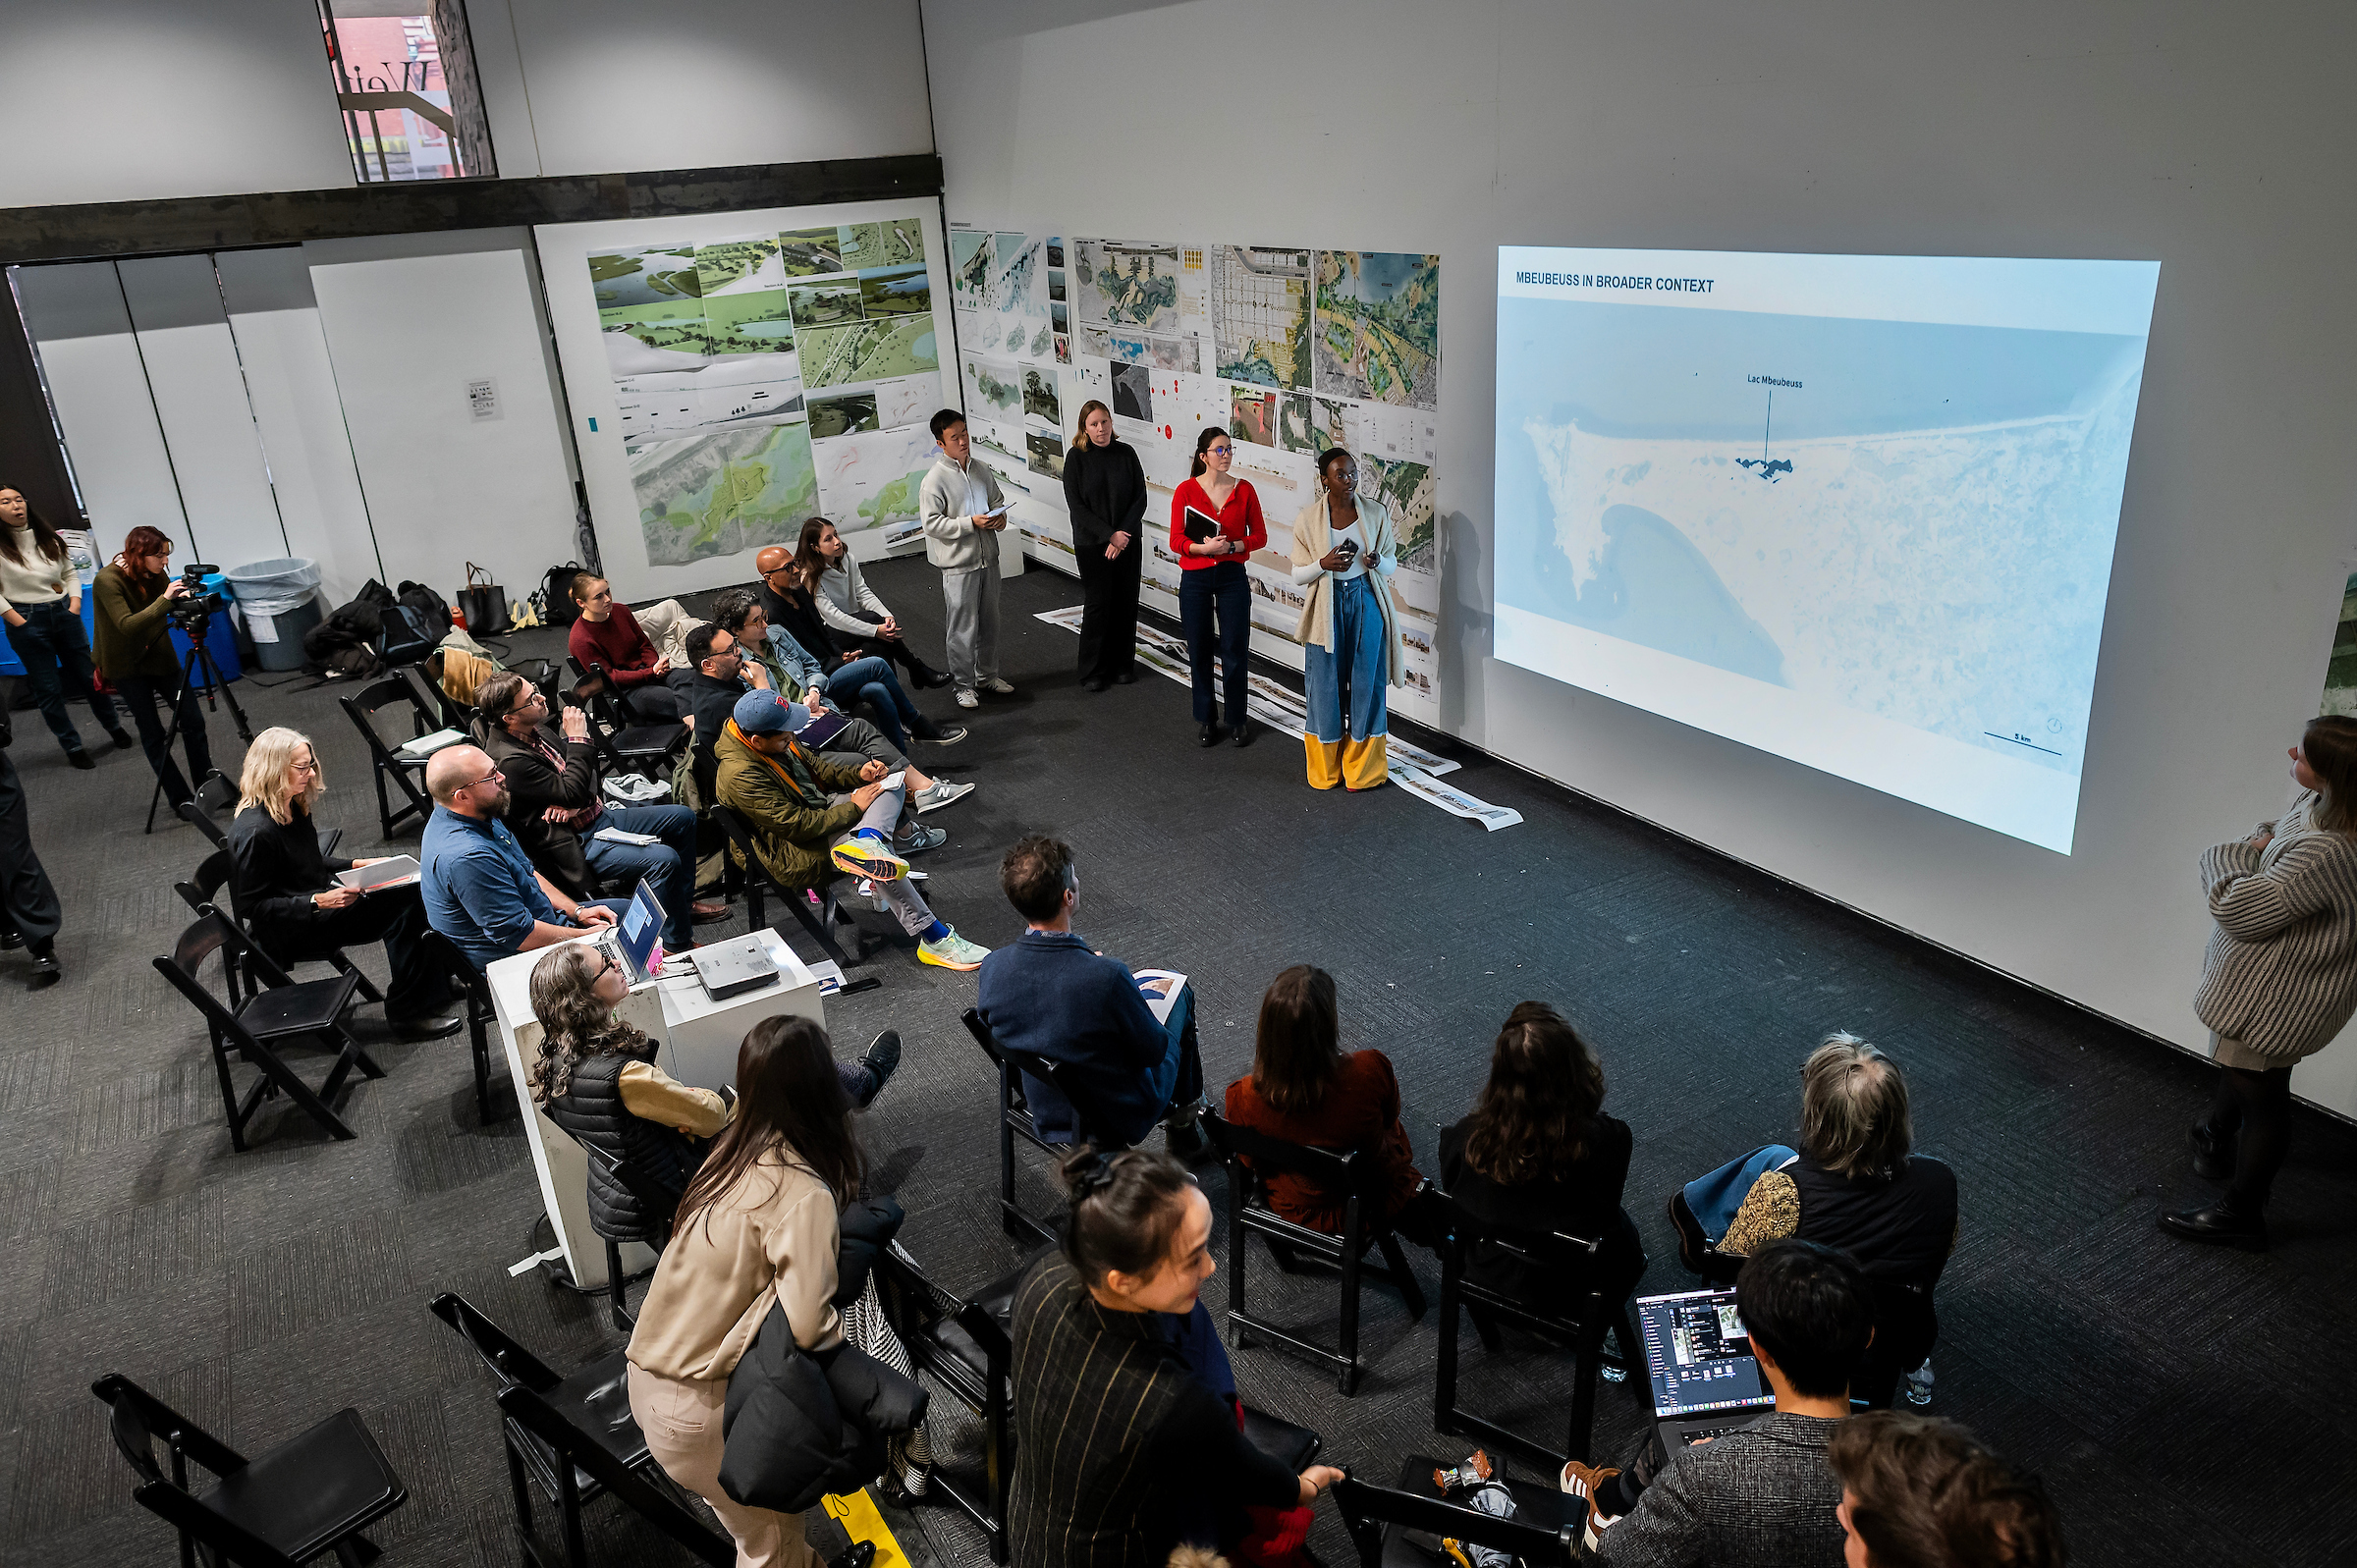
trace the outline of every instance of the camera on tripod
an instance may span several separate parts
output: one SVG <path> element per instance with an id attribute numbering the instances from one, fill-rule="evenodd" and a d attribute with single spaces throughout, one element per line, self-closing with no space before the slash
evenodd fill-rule
<path id="1" fill-rule="evenodd" d="M 217 573 L 219 568 L 211 564 L 190 563 L 184 567 L 181 581 L 188 591 L 184 597 L 168 601 L 167 621 L 188 635 L 192 643 L 201 643 L 211 615 L 223 607 L 220 596 L 206 588 L 204 580 L 207 575 Z"/>

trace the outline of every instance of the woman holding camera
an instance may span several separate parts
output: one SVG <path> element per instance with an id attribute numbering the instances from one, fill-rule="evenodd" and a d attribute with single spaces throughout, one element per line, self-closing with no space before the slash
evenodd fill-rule
<path id="1" fill-rule="evenodd" d="M 175 808 L 194 797 L 189 779 L 201 783 L 214 773 L 197 689 L 184 683 L 182 666 L 170 633 L 170 612 L 190 597 L 187 582 L 169 576 L 173 541 L 152 526 L 133 527 L 120 551 L 93 582 L 96 668 L 128 707 L 147 759 L 162 784 L 165 796 Z M 180 696 L 180 733 L 191 771 L 185 779 L 171 758 L 168 742 L 169 711 L 175 692 Z"/>
<path id="2" fill-rule="evenodd" d="M 1398 546 L 1392 518 L 1383 504 L 1357 497 L 1358 469 L 1350 452 L 1335 447 L 1319 459 L 1320 495 L 1293 519 L 1292 581 L 1307 590 L 1295 636 L 1305 653 L 1307 781 L 1316 788 L 1373 789 L 1388 782 L 1388 688 L 1401 677 L 1402 650 L 1390 579 L 1397 567 Z"/>
<path id="3" fill-rule="evenodd" d="M 447 974 L 435 964 L 424 939 L 430 930 L 418 882 L 362 892 L 337 884 L 334 874 L 374 862 L 323 856 L 311 811 L 325 784 L 308 737 L 289 728 L 271 728 L 256 735 L 245 756 L 238 812 L 228 831 L 234 906 L 256 946 L 282 965 L 324 957 L 332 951 L 368 941 L 383 941 L 391 973 L 385 1005 L 388 1024 L 404 1039 L 433 1039 L 456 1033 L 462 1020 L 439 1014 L 452 1003 Z"/>
<path id="4" fill-rule="evenodd" d="M 73 766 L 90 770 L 96 766 L 65 705 L 66 684 L 88 697 L 92 711 L 119 749 L 128 749 L 134 741 L 122 729 L 111 698 L 93 684 L 94 668 L 81 616 L 81 588 L 64 541 L 56 529 L 30 508 L 23 491 L 0 485 L 0 621 L 32 687 L 38 706 Z"/>

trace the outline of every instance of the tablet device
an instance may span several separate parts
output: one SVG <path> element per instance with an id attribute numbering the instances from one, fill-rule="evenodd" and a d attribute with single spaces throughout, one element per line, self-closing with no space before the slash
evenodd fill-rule
<path id="1" fill-rule="evenodd" d="M 396 855 L 363 867 L 356 867 L 337 874 L 335 879 L 341 887 L 367 892 L 386 885 L 415 879 L 420 871 L 419 861 L 409 855 Z"/>

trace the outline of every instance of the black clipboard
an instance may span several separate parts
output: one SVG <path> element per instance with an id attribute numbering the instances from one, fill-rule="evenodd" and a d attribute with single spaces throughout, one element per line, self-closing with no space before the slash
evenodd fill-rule
<path id="1" fill-rule="evenodd" d="M 1185 537 L 1192 542 L 1205 542 L 1222 534 L 1221 525 L 1216 518 L 1196 508 L 1190 506 L 1185 509 L 1182 521 L 1182 530 Z"/>

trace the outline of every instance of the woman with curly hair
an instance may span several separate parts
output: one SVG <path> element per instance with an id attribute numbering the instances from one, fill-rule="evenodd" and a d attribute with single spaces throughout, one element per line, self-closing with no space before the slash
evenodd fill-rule
<path id="1" fill-rule="evenodd" d="M 1562 1232 L 1586 1239 L 1603 1234 L 1608 1301 L 1626 1294 L 1644 1271 L 1645 1257 L 1635 1226 L 1620 1205 L 1633 1146 L 1628 1125 L 1601 1109 L 1607 1089 L 1601 1064 L 1585 1040 L 1555 1006 L 1532 1000 L 1513 1008 L 1495 1043 L 1489 1077 L 1472 1113 L 1443 1133 L 1440 1146 L 1444 1187 L 1464 1209 L 1487 1223 L 1529 1234 Z M 1519 1261 L 1485 1246 L 1475 1248 L 1467 1262 L 1467 1277 L 1502 1293 L 1541 1302 L 1555 1298 L 1557 1282 L 1536 1277 Z"/>

